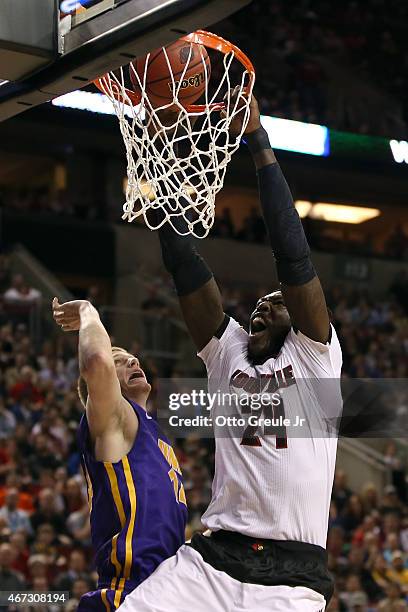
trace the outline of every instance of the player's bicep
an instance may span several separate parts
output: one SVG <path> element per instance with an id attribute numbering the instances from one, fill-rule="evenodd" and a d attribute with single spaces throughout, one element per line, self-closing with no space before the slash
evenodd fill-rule
<path id="1" fill-rule="evenodd" d="M 223 321 L 214 335 L 201 351 L 198 352 L 198 356 L 204 361 L 207 370 L 208 376 L 212 378 L 215 383 L 225 381 L 230 375 L 234 369 L 237 362 L 246 354 L 248 341 L 248 334 L 240 325 L 237 321 L 225 314 Z"/>
<path id="2" fill-rule="evenodd" d="M 185 321 L 196 347 L 200 351 L 205 347 L 223 323 L 224 317 L 221 295 L 215 280 L 212 278 L 197 290 L 188 295 L 180 297 L 180 304 Z"/>
<path id="3" fill-rule="evenodd" d="M 312 280 L 303 285 L 297 286 L 292 286 L 282 285 L 282 292 L 291 320 L 293 327 L 299 330 L 306 336 L 312 340 L 322 343 L 327 343 L 330 331 L 330 322 L 324 295 L 319 278 L 316 275 Z"/>

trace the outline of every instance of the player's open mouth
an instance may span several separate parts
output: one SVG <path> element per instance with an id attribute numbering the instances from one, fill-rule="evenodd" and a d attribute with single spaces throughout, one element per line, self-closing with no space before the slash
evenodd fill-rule
<path id="1" fill-rule="evenodd" d="M 132 373 L 130 377 L 129 378 L 129 382 L 140 378 L 144 378 L 144 374 L 143 373 L 139 371 L 140 372 L 136 372 Z"/>
<path id="2" fill-rule="evenodd" d="M 250 329 L 250 335 L 256 335 L 261 333 L 267 329 L 267 327 L 262 317 L 258 315 L 257 315 L 251 320 Z"/>

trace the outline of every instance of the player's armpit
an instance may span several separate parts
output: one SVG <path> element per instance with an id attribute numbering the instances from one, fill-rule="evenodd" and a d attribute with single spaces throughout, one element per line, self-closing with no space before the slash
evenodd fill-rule
<path id="1" fill-rule="evenodd" d="M 125 456 L 132 446 L 138 430 L 138 420 L 134 411 L 130 409 L 127 401 L 123 398 L 114 365 L 112 370 L 109 363 L 105 363 L 103 357 L 94 361 L 87 372 L 83 373 L 88 389 L 88 399 L 86 407 L 86 413 L 89 430 L 96 460 L 101 461 L 116 462 Z"/>
<path id="2" fill-rule="evenodd" d="M 122 409 L 110 416 L 110 420 L 102 421 L 100 417 L 101 412 L 98 407 L 94 405 L 91 399 L 88 399 L 86 410 L 87 419 L 93 450 L 94 457 L 97 461 L 101 461 L 114 463 L 120 460 L 128 454 L 134 443 L 138 430 L 139 424 L 138 419 L 134 411 L 130 409 L 127 401 L 122 397 Z"/>
<path id="3" fill-rule="evenodd" d="M 287 309 L 289 313 L 293 327 L 299 330 L 305 335 L 313 340 L 324 343 L 328 342 L 330 333 L 330 322 L 326 302 L 319 278 L 316 275 L 312 280 L 302 285 L 296 286 L 289 286 L 282 284 L 282 291 Z"/>
<path id="4" fill-rule="evenodd" d="M 198 351 L 201 351 L 208 343 L 223 323 L 224 317 L 221 295 L 219 289 L 215 280 L 212 278 L 200 288 L 186 296 L 180 296 L 180 304 L 186 324 Z"/>

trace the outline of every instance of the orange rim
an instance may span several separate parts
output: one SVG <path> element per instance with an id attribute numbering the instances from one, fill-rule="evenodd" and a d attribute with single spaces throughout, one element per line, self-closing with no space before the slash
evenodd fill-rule
<path id="1" fill-rule="evenodd" d="M 182 37 L 179 39 L 191 43 L 200 44 L 217 51 L 221 52 L 225 55 L 234 51 L 235 58 L 242 64 L 249 75 L 249 83 L 243 90 L 244 95 L 249 95 L 255 78 L 255 71 L 252 63 L 245 53 L 240 50 L 237 46 L 217 35 L 203 30 L 197 30 L 197 31 Z M 115 99 L 123 103 L 127 103 L 130 100 L 133 106 L 140 104 L 142 98 L 141 94 L 131 89 L 124 88 L 126 98 L 121 92 L 118 86 L 107 73 L 93 82 L 100 91 L 106 95 L 113 95 Z M 204 104 L 199 105 L 193 104 L 184 107 L 190 113 L 203 112 L 208 108 L 212 110 L 223 110 L 227 107 L 224 102 L 216 102 L 208 105 Z"/>

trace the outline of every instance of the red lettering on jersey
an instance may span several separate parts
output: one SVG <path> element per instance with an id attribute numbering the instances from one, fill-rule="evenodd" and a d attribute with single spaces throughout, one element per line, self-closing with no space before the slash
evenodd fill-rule
<path id="1" fill-rule="evenodd" d="M 240 370 L 235 371 L 232 375 L 230 381 L 230 386 L 236 389 L 242 389 L 248 393 L 267 394 L 272 394 L 280 388 L 286 388 L 296 383 L 292 365 L 288 365 L 281 370 L 276 370 L 272 373 L 262 374 L 258 377 L 252 377 Z M 281 396 L 279 401 L 272 401 L 269 405 L 264 405 L 255 411 L 257 416 L 263 416 L 271 421 L 281 422 L 285 419 L 284 403 Z M 276 449 L 282 449 L 287 448 L 287 442 L 286 427 L 280 424 L 276 425 L 264 425 L 263 430 L 264 436 L 276 436 Z M 259 427 L 256 425 L 248 425 L 243 434 L 240 444 L 246 446 L 262 446 L 262 443 L 257 433 Z M 249 406 L 241 406 L 242 414 L 254 414 L 253 409 Z"/>

